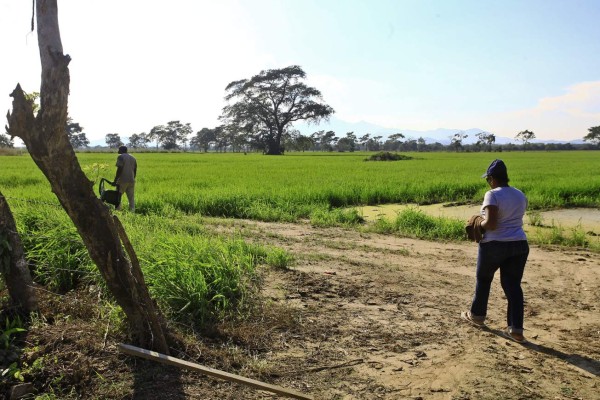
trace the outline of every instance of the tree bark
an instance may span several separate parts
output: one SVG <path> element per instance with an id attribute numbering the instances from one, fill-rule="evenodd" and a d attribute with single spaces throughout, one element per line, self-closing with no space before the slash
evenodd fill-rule
<path id="1" fill-rule="evenodd" d="M 2 265 L 2 261 L 0 258 L 0 266 L 12 301 L 19 309 L 28 314 L 38 310 L 38 303 L 30 272 L 28 268 L 19 234 L 18 234 L 13 216 L 4 196 L 0 192 L 0 246 L 4 246 L 1 241 L 5 240 L 10 245 L 10 249 L 6 248 L 2 249 L 10 254 L 8 265 Z"/>
<path id="2" fill-rule="evenodd" d="M 276 137 L 270 136 L 269 135 L 267 142 L 267 155 L 281 155 L 281 148 L 280 143 L 277 139 Z"/>
<path id="3" fill-rule="evenodd" d="M 22 139 L 34 161 L 50 182 L 52 190 L 75 225 L 92 259 L 96 264 L 110 291 L 126 315 L 134 341 L 142 347 L 168 353 L 168 348 L 163 330 L 164 322 L 149 294 L 139 266 L 127 258 L 120 239 L 117 221 L 111 217 L 108 207 L 95 196 L 92 185 L 81 169 L 67 135 L 66 126 L 70 79 L 68 67 L 71 58 L 63 53 L 58 22 L 57 0 L 36 0 L 36 8 L 40 57 L 42 65 L 42 79 L 40 93 L 41 108 L 35 117 L 31 105 L 26 99 L 19 84 L 13 92 L 13 113 L 8 115 L 9 126 L 7 130 L 11 136 L 17 136 Z"/>

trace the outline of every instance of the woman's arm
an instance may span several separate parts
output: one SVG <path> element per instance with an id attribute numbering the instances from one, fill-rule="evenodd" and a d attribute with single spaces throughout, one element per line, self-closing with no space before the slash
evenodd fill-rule
<path id="1" fill-rule="evenodd" d="M 498 220 L 498 207 L 494 205 L 489 205 L 485 207 L 485 220 L 481 223 L 481 227 L 486 231 L 492 231 L 497 228 Z"/>

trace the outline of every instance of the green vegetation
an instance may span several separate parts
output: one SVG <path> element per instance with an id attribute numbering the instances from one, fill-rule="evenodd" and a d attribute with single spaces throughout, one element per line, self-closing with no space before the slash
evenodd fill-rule
<path id="1" fill-rule="evenodd" d="M 364 222 L 364 218 L 359 213 L 356 209 L 334 209 L 330 210 L 326 208 L 322 207 L 321 208 L 317 208 L 311 213 L 310 220 L 312 225 L 317 226 L 350 226 L 359 224 Z"/>
<path id="2" fill-rule="evenodd" d="M 208 216 L 255 219 L 267 221 L 298 221 L 348 206 L 393 203 L 430 204 L 444 202 L 480 202 L 487 186 L 479 177 L 494 158 L 501 157 L 507 162 L 511 183 L 527 193 L 532 210 L 574 206 L 600 207 L 600 175 L 589 172 L 597 162 L 597 152 L 590 151 L 566 152 L 454 153 L 408 153 L 413 159 L 400 162 L 363 162 L 370 153 L 289 153 L 281 157 L 267 157 L 258 154 L 136 153 L 140 171 L 136 194 L 138 210 L 143 214 L 163 215 L 174 210 L 189 214 Z M 18 157 L 0 157 L 0 186 L 12 205 L 20 201 L 41 201 L 59 204 L 49 190 L 49 185 L 27 155 Z M 88 170 L 90 179 L 95 180 L 98 175 L 112 178 L 115 154 L 97 153 L 78 153 L 81 165 Z"/>
<path id="3" fill-rule="evenodd" d="M 535 243 L 543 245 L 558 245 L 570 247 L 588 247 L 593 250 L 600 251 L 600 243 L 592 243 L 581 226 L 581 224 L 571 229 L 566 229 L 558 225 L 553 224 L 550 228 L 545 230 L 538 228 L 530 240 Z"/>
<path id="4" fill-rule="evenodd" d="M 186 320 L 193 325 L 221 318 L 227 313 L 243 311 L 255 285 L 258 265 L 270 265 L 276 268 L 287 268 L 293 260 L 288 253 L 280 249 L 246 243 L 242 238 L 216 236 L 206 233 L 200 217 L 173 213 L 164 216 L 122 213 L 121 218 L 135 248 L 151 292 L 168 315 L 174 320 Z M 73 225 L 64 212 L 56 207 L 38 204 L 34 211 L 31 207 L 18 207 L 15 211 L 16 217 L 35 281 L 54 291 L 64 293 L 82 284 L 92 284 L 103 287 L 104 283 L 90 259 L 84 246 Z"/>
<path id="5" fill-rule="evenodd" d="M 534 244 L 579 247 L 600 251 L 600 245 L 580 227 L 566 229 L 553 223 L 549 226 L 543 223 L 540 210 L 561 207 L 600 207 L 600 175 L 589 172 L 597 162 L 597 151 L 568 152 L 462 153 L 416 153 L 407 155 L 402 162 L 363 162 L 370 153 L 290 153 L 276 158 L 254 154 L 136 153 L 140 172 L 136 194 L 138 214 L 123 212 L 118 214 L 137 253 L 149 290 L 170 322 L 179 322 L 195 331 L 214 321 L 231 320 L 249 315 L 260 282 L 262 268 L 288 269 L 294 262 L 293 256 L 283 249 L 247 241 L 242 230 L 230 235 L 217 234 L 214 221 L 229 227 L 235 222 L 211 217 L 240 218 L 268 221 L 308 221 L 316 227 L 334 226 L 432 240 L 464 240 L 464 221 L 429 216 L 415 207 L 405 209 L 389 220 L 381 219 L 369 226 L 354 206 L 390 203 L 425 204 L 444 202 L 480 203 L 487 186 L 480 176 L 493 159 L 498 157 L 506 160 L 512 184 L 525 192 L 530 200 L 529 221 L 535 230 L 529 239 Z M 35 281 L 53 292 L 66 293 L 83 285 L 98 293 L 106 293 L 105 284 L 90 259 L 78 233 L 50 190 L 49 185 L 28 154 L 0 158 L 0 189 L 7 199 L 13 211 Z M 21 322 L 4 316 L 0 323 L 0 374 L 14 383 L 56 361 L 42 356 L 29 364 L 20 364 L 15 344 L 23 330 Z M 96 192 L 100 177 L 113 178 L 116 154 L 79 152 L 78 157 Z M 98 319 L 111 321 L 105 329 L 123 330 L 123 312 L 106 297 L 101 296 Z M 6 251 L 0 251 L 0 265 L 6 264 Z M 327 254 L 312 254 L 316 261 L 327 259 Z M 0 250 L 7 250 L 7 242 L 0 236 Z M 49 387 L 62 385 L 60 374 Z"/>
<path id="6" fill-rule="evenodd" d="M 22 372 L 18 364 L 20 349 L 13 344 L 17 335 L 26 331 L 20 318 L 17 316 L 11 319 L 10 317 L 4 314 L 0 314 L 0 376 L 3 379 L 13 379 L 17 381 L 23 381 L 23 377 Z"/>
<path id="7" fill-rule="evenodd" d="M 174 219 L 157 216 L 138 216 L 129 214 L 124 219 L 132 242 L 135 247 L 152 294 L 168 311 L 171 317 L 176 320 L 181 319 L 200 323 L 221 318 L 226 312 L 241 311 L 246 305 L 246 301 L 255 287 L 254 283 L 257 278 L 257 267 L 262 264 L 269 265 L 278 268 L 287 268 L 292 259 L 283 250 L 246 243 L 242 238 L 213 236 L 205 232 L 200 217 L 184 216 Z"/>
<path id="8" fill-rule="evenodd" d="M 374 154 L 365 159 L 365 161 L 390 161 L 409 160 L 413 158 L 402 154 L 389 152 L 387 151 L 383 151 Z"/>
<path id="9" fill-rule="evenodd" d="M 79 283 L 92 281 L 91 275 L 95 274 L 95 266 L 89 258 L 87 251 L 75 228 L 62 209 L 45 206 L 39 206 L 34 209 L 30 207 L 17 209 L 18 213 L 15 217 L 17 221 L 22 240 L 32 272 L 35 277 L 35 281 L 47 287 L 51 290 L 63 293 L 75 288 Z"/>
<path id="10" fill-rule="evenodd" d="M 572 151 L 567 152 L 443 153 L 409 153 L 402 158 L 412 158 L 396 163 L 363 162 L 374 153 L 289 153 L 281 157 L 268 157 L 258 154 L 136 153 L 140 171 L 136 193 L 138 213 L 175 220 L 181 215 L 193 215 L 289 222 L 309 219 L 314 226 L 350 226 L 364 223 L 362 216 L 346 207 L 389 203 L 426 204 L 445 202 L 480 202 L 487 188 L 480 176 L 491 160 L 501 156 L 507 163 L 512 184 L 525 192 L 530 200 L 530 214 L 535 219 L 536 210 L 566 207 L 600 207 L 600 175 L 589 173 L 597 158 L 597 151 Z M 58 204 L 45 179 L 28 155 L 13 157 L 0 157 L 0 187 L 12 206 L 29 210 L 39 205 Z M 89 178 L 97 184 L 99 177 L 112 178 L 116 154 L 79 152 L 78 157 Z M 65 253 L 59 256 L 65 277 L 76 281 L 82 277 L 72 271 L 84 249 L 73 244 Z M 26 231 L 51 231 L 56 228 L 42 226 L 44 222 L 28 211 L 22 214 Z M 427 233 L 419 227 L 410 234 L 419 237 L 447 232 L 447 239 L 456 239 L 455 228 L 443 227 L 436 233 Z M 397 221 L 387 226 L 381 221 L 376 229 L 408 234 L 404 222 Z M 55 247 L 42 236 L 29 246 L 30 251 L 43 252 L 44 246 Z M 56 261 L 46 255 L 40 255 L 42 259 Z M 42 276 L 43 263 L 39 271 Z"/>
<path id="11" fill-rule="evenodd" d="M 453 218 L 433 217 L 416 208 L 409 208 L 398 212 L 395 219 L 390 220 L 383 218 L 377 220 L 372 226 L 368 226 L 366 230 L 384 234 L 392 234 L 428 240 L 461 240 L 466 238 L 464 226 L 466 222 Z M 553 245 L 588 248 L 594 251 L 600 251 L 600 241 L 592 241 L 580 224 L 576 227 L 568 229 L 553 223 L 550 227 L 543 226 L 539 213 L 534 211 L 530 217 L 530 225 L 537 227 L 535 231 L 528 233 L 528 242 L 539 245 Z"/>
<path id="12" fill-rule="evenodd" d="M 209 216 L 292 222 L 308 219 L 315 226 L 364 226 L 364 218 L 350 206 L 396 203 L 480 202 L 487 188 L 480 176 L 492 159 L 501 156 L 507 163 L 512 184 L 525 192 L 530 200 L 530 218 L 541 225 L 538 210 L 557 207 L 600 206 L 600 175 L 588 173 L 597 162 L 597 151 L 565 152 L 461 153 L 415 153 L 402 162 L 392 163 L 363 162 L 368 153 L 292 153 L 279 157 L 269 157 L 257 154 L 136 153 L 140 170 L 136 194 L 139 213 L 120 215 L 138 255 L 151 291 L 165 312 L 174 320 L 191 320 L 197 323 L 221 318 L 228 313 L 242 313 L 259 279 L 258 269 L 262 265 L 287 269 L 293 262 L 292 256 L 280 249 L 250 244 L 239 237 L 224 237 L 207 232 L 202 219 Z M 51 192 L 48 183 L 28 155 L 0 158 L 0 187 L 14 211 L 35 280 L 55 291 L 66 292 L 81 284 L 103 285 L 75 229 Z M 363 229 L 426 239 L 459 240 L 464 238 L 463 221 L 426 216 L 415 208 L 403 211 L 392 221 L 381 220 Z M 96 153 L 78 153 L 79 160 L 91 181 L 96 182 L 102 177 L 112 178 L 116 154 Z M 582 229 L 567 231 L 559 226 L 535 235 L 534 243 L 594 247 Z"/>
<path id="13" fill-rule="evenodd" d="M 465 236 L 464 222 L 456 219 L 429 216 L 417 209 L 412 208 L 400 211 L 394 221 L 389 221 L 385 219 L 380 219 L 373 225 L 372 230 L 379 233 L 390 233 L 399 234 L 405 236 L 413 236 L 420 239 L 434 240 L 438 239 L 449 240 L 462 240 Z"/>

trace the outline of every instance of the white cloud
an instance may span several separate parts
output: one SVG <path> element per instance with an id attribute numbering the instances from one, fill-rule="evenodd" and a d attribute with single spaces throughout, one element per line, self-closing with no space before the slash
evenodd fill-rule
<path id="1" fill-rule="evenodd" d="M 517 132 L 527 129 L 534 131 L 538 139 L 554 139 L 569 140 L 580 139 L 587 134 L 588 127 L 600 125 L 600 81 L 590 81 L 575 84 L 566 88 L 565 93 L 558 96 L 546 97 L 539 100 L 536 106 L 529 108 L 491 117 L 491 124 L 497 126 L 496 132 L 503 136 L 514 136 Z"/>
<path id="2" fill-rule="evenodd" d="M 590 82 L 584 82 L 568 87 L 566 93 L 560 96 L 550 97 L 541 99 L 536 107 L 530 112 L 539 114 L 556 111 L 565 112 L 575 117 L 590 118 L 600 119 L 600 81 L 592 81 Z"/>

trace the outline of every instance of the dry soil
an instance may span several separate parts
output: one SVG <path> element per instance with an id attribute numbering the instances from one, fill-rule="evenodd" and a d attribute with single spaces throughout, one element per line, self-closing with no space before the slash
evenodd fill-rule
<path id="1" fill-rule="evenodd" d="M 460 319 L 460 311 L 468 308 L 474 289 L 474 274 L 477 245 L 473 243 L 450 243 L 425 241 L 333 228 L 316 228 L 309 225 L 230 221 L 211 221 L 210 229 L 285 248 L 296 258 L 291 270 L 264 269 L 261 293 L 265 308 L 244 326 L 220 327 L 211 335 L 199 335 L 196 342 L 187 339 L 173 352 L 174 356 L 302 392 L 316 399 L 456 399 L 600 399 L 600 255 L 583 249 L 540 248 L 533 245 L 524 276 L 526 345 L 517 344 L 503 337 L 506 302 L 497 278 L 492 287 L 487 324 L 484 328 L 474 327 Z M 93 325 L 99 312 L 93 303 L 72 293 L 46 304 L 54 315 L 29 332 L 27 341 L 39 344 L 35 351 L 22 356 L 29 365 L 43 357 L 35 388 L 39 391 L 68 382 L 62 387 L 73 388 L 70 398 L 165 399 L 276 399 L 272 394 L 118 354 L 116 344 L 123 339 L 105 323 Z M 61 310 L 67 304 L 77 305 L 77 309 Z"/>

